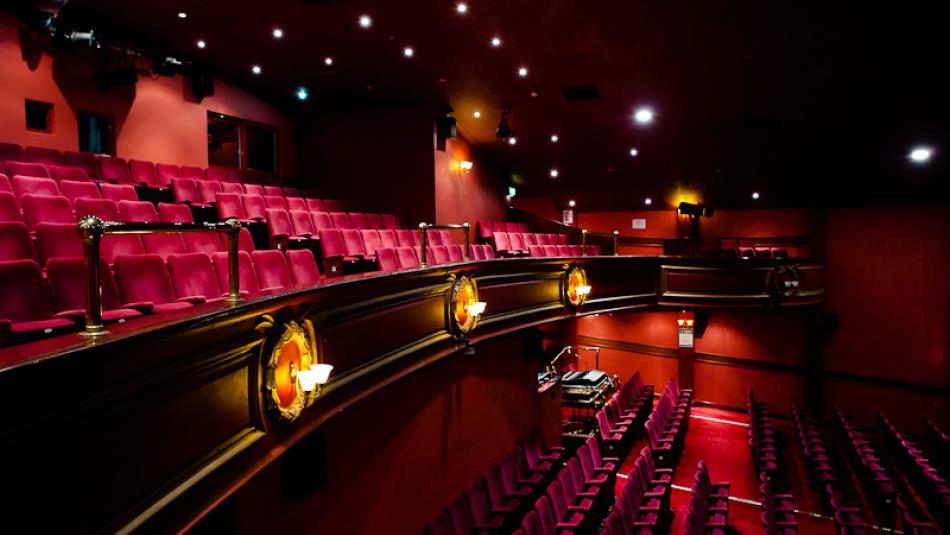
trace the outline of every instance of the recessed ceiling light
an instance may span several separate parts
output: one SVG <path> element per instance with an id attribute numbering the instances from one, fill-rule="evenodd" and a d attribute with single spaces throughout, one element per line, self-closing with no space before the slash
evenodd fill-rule
<path id="1" fill-rule="evenodd" d="M 523 77 L 521 78 L 527 77 L 528 73 L 528 69 L 525 67 L 520 67 L 517 72 L 519 77 Z"/>
<path id="2" fill-rule="evenodd" d="M 559 140 L 559 136 L 556 134 L 552 134 L 550 137 L 551 144 L 552 143 L 557 143 Z"/>
<path id="3" fill-rule="evenodd" d="M 654 113 L 652 109 L 645 107 L 637 109 L 634 115 L 634 119 L 641 124 L 647 124 L 651 123 L 654 117 Z"/>
<path id="4" fill-rule="evenodd" d="M 185 12 L 180 12 L 176 15 L 181 19 L 186 19 L 188 16 L 189 15 Z"/>
<path id="5" fill-rule="evenodd" d="M 559 172 L 557 169 L 553 168 L 549 171 L 550 178 L 556 178 L 559 176 Z"/>
<path id="6" fill-rule="evenodd" d="M 406 46 L 408 47 L 404 47 L 403 51 L 403 55 L 408 58 L 414 56 L 414 49 L 411 47 Z"/>
<path id="7" fill-rule="evenodd" d="M 638 154 L 638 149 L 636 148 L 631 148 L 629 152 L 630 156 L 632 157 L 636 157 Z"/>
<path id="8" fill-rule="evenodd" d="M 304 101 L 309 98 L 309 93 L 306 87 L 301 86 L 296 89 L 295 95 L 299 100 Z"/>
<path id="9" fill-rule="evenodd" d="M 576 201 L 572 200 L 569 200 L 568 205 L 568 206 L 572 208 L 576 206 Z"/>
<path id="10" fill-rule="evenodd" d="M 371 17 L 368 15 L 361 15 L 358 20 L 359 26 L 362 28 L 367 29 L 371 27 L 373 22 Z"/>
<path id="11" fill-rule="evenodd" d="M 517 144 L 517 138 L 514 136 L 512 136 L 507 139 L 508 144 L 513 146 Z"/>
<path id="12" fill-rule="evenodd" d="M 456 5 L 456 11 L 460 14 L 464 14 L 468 12 L 468 6 L 465 2 L 461 2 Z"/>
<path id="13" fill-rule="evenodd" d="M 199 40 L 196 42 L 196 46 L 201 49 L 207 48 L 206 47 L 207 45 L 205 41 L 203 40 Z"/>
<path id="14" fill-rule="evenodd" d="M 753 192 L 751 196 L 753 200 L 759 200 L 760 198 L 760 196 L 759 192 Z"/>
<path id="15" fill-rule="evenodd" d="M 910 152 L 909 157 L 913 162 L 918 163 L 924 163 L 930 160 L 933 154 L 933 150 L 928 147 L 918 146 L 920 147 L 916 147 Z"/>
<path id="16" fill-rule="evenodd" d="M 283 38 L 284 34 L 283 30 L 280 28 L 274 28 L 272 31 L 272 36 L 277 39 L 279 39 Z"/>
<path id="17" fill-rule="evenodd" d="M 503 43 L 502 39 L 500 37 L 496 36 L 492 38 L 490 42 L 493 47 L 500 47 Z"/>
<path id="18" fill-rule="evenodd" d="M 261 74 L 262 70 L 262 68 L 258 65 L 253 65 L 251 69 L 252 73 L 256 75 L 257 75 Z"/>
<path id="19" fill-rule="evenodd" d="M 648 206 L 652 205 L 652 199 L 649 197 L 648 197 L 644 199 L 644 204 Z"/>
<path id="20" fill-rule="evenodd" d="M 474 118 L 476 118 L 476 119 L 481 117 L 481 112 L 476 110 L 473 114 Z"/>
<path id="21" fill-rule="evenodd" d="M 332 66 L 334 62 L 333 58 L 329 56 L 326 56 L 323 61 L 326 66 Z"/>

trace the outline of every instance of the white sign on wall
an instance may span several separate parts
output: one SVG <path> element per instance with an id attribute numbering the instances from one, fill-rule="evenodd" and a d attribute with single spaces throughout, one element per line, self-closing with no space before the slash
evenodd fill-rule
<path id="1" fill-rule="evenodd" d="M 647 228 L 647 223 L 646 219 L 632 219 L 632 229 L 637 230 L 643 230 Z"/>

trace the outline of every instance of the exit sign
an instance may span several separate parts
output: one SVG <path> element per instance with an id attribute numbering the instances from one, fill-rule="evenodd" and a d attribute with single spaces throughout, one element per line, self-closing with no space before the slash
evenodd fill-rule
<path id="1" fill-rule="evenodd" d="M 643 230 L 647 228 L 647 223 L 646 219 L 632 219 L 632 229 L 637 230 Z"/>

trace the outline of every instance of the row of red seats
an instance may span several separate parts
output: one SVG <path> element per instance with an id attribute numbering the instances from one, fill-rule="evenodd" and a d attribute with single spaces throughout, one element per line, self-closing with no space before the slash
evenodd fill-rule
<path id="1" fill-rule="evenodd" d="M 697 469 L 694 479 L 685 525 L 684 535 L 726 535 L 728 531 L 728 512 L 730 484 L 725 482 L 713 484 L 704 460 L 700 460 L 697 465 Z"/>
<path id="2" fill-rule="evenodd" d="M 112 270 L 104 260 L 100 268 L 105 322 L 122 322 L 141 315 L 185 309 L 200 303 L 221 301 L 226 298 L 228 290 L 228 253 L 217 252 L 210 255 L 203 253 L 172 254 L 165 259 L 156 254 L 118 255 Z M 32 260 L 0 261 L 0 292 L 4 297 L 0 302 L 0 345 L 10 345 L 48 336 L 78 331 L 84 326 L 85 288 L 83 257 L 62 257 L 49 260 L 45 279 L 38 263 Z M 312 253 L 307 251 L 268 251 L 239 252 L 240 284 L 243 296 L 253 296 L 262 292 L 312 286 L 321 278 Z"/>
<path id="3" fill-rule="evenodd" d="M 922 497 L 931 517 L 935 519 L 943 528 L 945 532 L 950 531 L 950 486 L 945 478 L 930 460 L 924 450 L 918 443 L 902 432 L 883 414 L 879 410 L 876 414 L 878 425 L 885 440 L 885 446 L 911 484 L 916 494 Z"/>
<path id="4" fill-rule="evenodd" d="M 420 268 L 419 246 L 400 246 L 393 247 L 376 249 L 376 255 L 379 270 L 387 272 Z M 462 246 L 451 245 L 447 246 L 437 246 L 427 247 L 427 264 L 434 265 L 456 262 L 460 261 Z M 495 258 L 493 249 L 489 245 L 481 244 L 471 244 L 471 261 L 491 260 Z"/>
<path id="5" fill-rule="evenodd" d="M 601 535 L 624 535 L 628 534 L 647 535 L 668 533 L 672 519 L 671 494 L 674 472 L 673 468 L 659 468 L 653 463 L 654 453 L 646 446 L 641 451 L 628 475 L 620 497 L 618 497 L 600 532 Z"/>
<path id="6" fill-rule="evenodd" d="M 496 232 L 529 233 L 530 229 L 526 223 L 522 223 L 499 221 L 493 221 L 481 220 L 477 222 L 478 241 L 485 243 L 489 243 L 493 238 L 493 234 Z"/>
<path id="7" fill-rule="evenodd" d="M 108 221 L 183 223 L 193 223 L 192 214 L 185 205 L 159 202 L 158 208 L 146 201 L 114 201 L 107 199 L 77 199 L 75 212 L 63 204 L 64 198 L 26 195 L 25 200 L 29 202 L 36 201 L 42 209 L 34 213 L 27 209 L 29 226 L 18 221 L 0 222 L 0 260 L 21 259 L 35 259 L 44 267 L 51 258 L 83 256 L 84 251 L 76 222 L 79 216 L 92 215 Z M 215 253 L 227 251 L 227 239 L 223 234 L 207 233 L 183 233 L 179 234 L 108 235 L 103 238 L 100 248 L 101 257 L 111 265 L 117 255 L 153 253 L 166 257 L 170 254 L 193 252 Z M 247 229 L 242 228 L 239 234 L 239 249 L 247 251 L 254 251 L 253 241 Z M 49 201 L 52 206 L 47 206 L 44 201 Z"/>
<path id="8" fill-rule="evenodd" d="M 736 257 L 745 259 L 752 258 L 772 258 L 785 259 L 789 257 L 786 249 L 781 247 L 738 247 L 734 249 L 722 249 L 722 255 L 728 257 Z"/>
<path id="9" fill-rule="evenodd" d="M 568 246 L 568 236 L 564 234 L 522 233 L 516 232 L 507 233 L 502 232 L 494 233 L 492 242 L 498 255 L 503 256 L 521 256 L 528 255 L 530 251 L 529 247 L 534 246 Z"/>
<path id="10" fill-rule="evenodd" d="M 313 224 L 318 228 L 367 229 L 399 229 L 399 222 L 395 215 L 357 212 L 343 212 L 327 211 L 328 201 L 313 198 L 287 197 L 276 195 L 239 194 L 218 192 L 215 196 L 215 203 L 220 220 L 235 218 L 242 221 L 270 221 L 268 210 L 296 211 L 312 214 Z"/>
<path id="11" fill-rule="evenodd" d="M 930 418 L 923 418 L 923 425 L 928 446 L 929 451 L 933 460 L 941 466 L 945 473 L 950 473 L 950 435 L 940 429 L 934 421 Z"/>
<path id="12" fill-rule="evenodd" d="M 784 488 L 785 474 L 776 433 L 772 423 L 767 403 L 757 401 L 753 389 L 747 388 L 747 410 L 750 422 L 749 431 L 749 445 L 756 474 L 765 473 L 770 480 L 777 481 Z"/>
<path id="13" fill-rule="evenodd" d="M 608 452 L 617 457 L 625 457 L 633 443 L 639 436 L 639 431 L 653 409 L 653 385 L 644 385 L 639 372 L 635 372 L 611 397 L 602 409 L 595 414 L 600 440 Z"/>
<path id="14" fill-rule="evenodd" d="M 646 433 L 649 445 L 658 466 L 671 468 L 677 465 L 682 451 L 688 429 L 691 406 L 692 391 L 687 389 L 680 389 L 677 379 L 673 378 L 668 383 L 656 407 L 645 424 Z"/>
<path id="15" fill-rule="evenodd" d="M 797 523 L 792 495 L 785 493 L 774 493 L 774 483 L 766 472 L 761 472 L 759 475 L 762 512 L 761 517 L 762 526 L 767 535 L 793 535 L 797 533 Z"/>
<path id="16" fill-rule="evenodd" d="M 601 254 L 601 247 L 593 245 L 582 246 L 578 245 L 532 245 L 528 247 L 530 257 L 552 257 L 575 256 L 597 256 Z"/>
<path id="17" fill-rule="evenodd" d="M 898 484 L 890 470 L 877 451 L 869 435 L 856 424 L 853 419 L 845 415 L 839 408 L 835 407 L 836 426 L 843 446 L 851 465 L 872 505 L 877 519 L 888 527 L 892 527 L 897 513 L 897 501 L 900 494 Z"/>

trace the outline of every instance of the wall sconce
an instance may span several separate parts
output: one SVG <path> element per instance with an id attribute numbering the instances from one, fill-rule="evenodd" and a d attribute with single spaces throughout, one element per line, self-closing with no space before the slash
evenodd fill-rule
<path id="1" fill-rule="evenodd" d="M 460 168 L 463 172 L 467 172 L 473 169 L 474 165 L 473 161 L 463 160 L 459 163 Z"/>
<path id="2" fill-rule="evenodd" d="M 334 366 L 327 364 L 312 364 L 308 370 L 301 370 L 296 372 L 296 378 L 302 390 L 309 393 L 314 392 L 318 385 L 322 385 L 326 383 Z"/>
<path id="3" fill-rule="evenodd" d="M 480 317 L 484 312 L 487 306 L 487 302 L 478 301 L 468 306 L 467 309 L 469 314 L 475 317 Z"/>
<path id="4" fill-rule="evenodd" d="M 682 311 L 677 314 L 677 325 L 681 328 L 692 328 L 694 325 L 695 318 L 693 313 L 685 310 Z"/>

